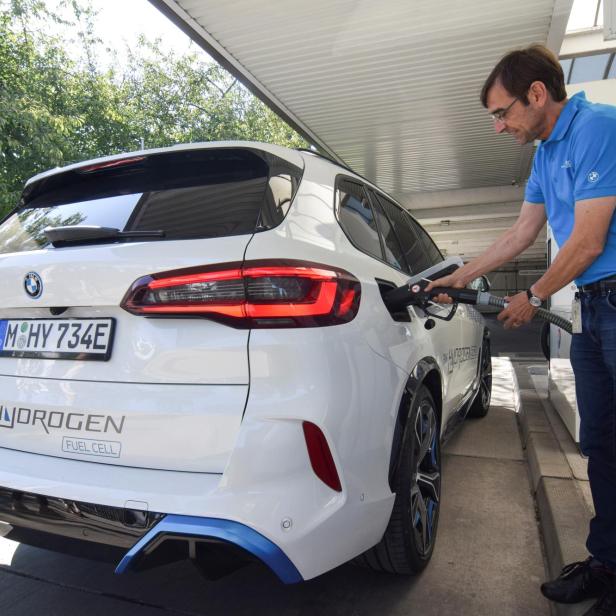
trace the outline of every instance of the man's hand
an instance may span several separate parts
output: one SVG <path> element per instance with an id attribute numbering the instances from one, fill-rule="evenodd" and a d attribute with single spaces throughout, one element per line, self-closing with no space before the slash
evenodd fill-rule
<path id="1" fill-rule="evenodd" d="M 457 271 L 452 274 L 433 281 L 428 284 L 425 291 L 428 292 L 435 287 L 445 287 L 464 288 L 465 286 L 464 282 L 457 276 L 456 277 Z M 448 304 L 454 303 L 453 302 L 452 298 L 446 294 L 439 294 L 432 299 L 437 303 Z"/>
<path id="2" fill-rule="evenodd" d="M 508 307 L 501 311 L 497 317 L 499 321 L 503 321 L 504 328 L 509 329 L 518 327 L 532 320 L 537 310 L 537 309 L 530 304 L 528 298 L 527 293 L 523 291 L 511 297 L 504 298 L 508 301 Z"/>

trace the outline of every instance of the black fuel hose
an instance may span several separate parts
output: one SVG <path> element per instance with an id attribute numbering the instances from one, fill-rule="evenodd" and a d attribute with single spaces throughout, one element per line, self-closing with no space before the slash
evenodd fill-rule
<path id="1" fill-rule="evenodd" d="M 394 289 L 385 295 L 384 300 L 387 307 L 393 311 L 412 305 L 425 308 L 432 303 L 432 298 L 440 294 L 447 294 L 454 302 L 474 305 L 489 305 L 502 308 L 506 308 L 507 302 L 504 298 L 492 295 L 486 292 L 463 288 L 443 287 L 436 287 L 426 293 L 425 288 L 430 281 L 425 279 L 419 282 L 411 283 Z M 540 307 L 536 313 L 538 317 L 551 323 L 571 334 L 573 325 L 567 319 Z"/>
<path id="2" fill-rule="evenodd" d="M 536 316 L 555 325 L 570 334 L 572 333 L 572 325 L 570 321 L 563 317 L 543 308 L 538 308 L 537 311 Z M 487 304 L 493 306 L 505 308 L 507 303 L 504 298 L 485 293 L 488 297 Z"/>

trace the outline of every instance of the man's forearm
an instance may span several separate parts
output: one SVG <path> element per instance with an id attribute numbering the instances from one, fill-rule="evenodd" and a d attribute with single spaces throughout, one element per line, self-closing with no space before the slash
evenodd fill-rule
<path id="1" fill-rule="evenodd" d="M 570 238 L 558 253 L 552 264 L 545 273 L 537 282 L 532 285 L 532 290 L 534 294 L 543 299 L 546 299 L 572 281 L 588 268 L 601 253 L 594 249 L 589 248 L 582 243 Z"/>

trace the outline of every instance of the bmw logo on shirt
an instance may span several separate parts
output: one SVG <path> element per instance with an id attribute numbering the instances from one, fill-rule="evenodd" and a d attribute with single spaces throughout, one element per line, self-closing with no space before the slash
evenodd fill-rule
<path id="1" fill-rule="evenodd" d="M 42 295 L 43 289 L 43 285 L 42 280 L 38 274 L 34 272 L 30 272 L 25 276 L 24 283 L 24 288 L 28 296 L 34 299 L 38 299 Z"/>

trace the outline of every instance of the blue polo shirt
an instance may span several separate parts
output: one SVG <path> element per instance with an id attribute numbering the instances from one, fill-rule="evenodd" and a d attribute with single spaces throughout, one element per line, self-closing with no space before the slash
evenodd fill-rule
<path id="1" fill-rule="evenodd" d="M 571 234 L 574 224 L 574 211 L 576 201 L 616 195 L 616 106 L 589 103 L 583 92 L 573 96 L 563 108 L 549 137 L 539 145 L 535 155 L 531 174 L 526 187 L 525 200 L 531 203 L 544 204 L 547 217 L 557 243 L 561 248 Z M 603 252 L 575 281 L 578 286 L 599 280 L 616 274 L 616 216 L 613 215 Z"/>

